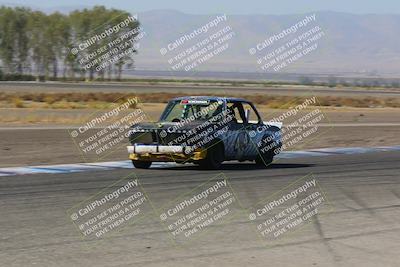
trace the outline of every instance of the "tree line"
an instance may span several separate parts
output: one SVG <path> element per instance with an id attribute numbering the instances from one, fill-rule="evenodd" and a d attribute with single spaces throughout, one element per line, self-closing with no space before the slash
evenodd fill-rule
<path id="1" fill-rule="evenodd" d="M 118 25 L 131 16 L 128 12 L 115 9 L 108 9 L 102 6 L 96 6 L 90 9 L 76 10 L 66 14 L 56 12 L 49 14 L 23 7 L 9 7 L 1 6 L 0 11 L 0 57 L 1 63 L 0 76 L 19 77 L 23 79 L 52 79 L 110 79 L 115 78 L 120 79 L 123 66 L 133 66 L 133 54 L 137 52 L 133 42 L 127 43 L 124 49 L 131 48 L 132 53 L 122 56 L 102 69 L 88 68 L 81 62 L 86 62 L 90 55 L 94 55 L 97 51 L 123 34 L 138 28 L 140 23 L 136 20 L 131 22 L 125 27 L 121 27 L 117 34 L 111 34 L 102 39 L 95 42 L 78 53 L 71 53 L 71 49 L 78 46 L 97 35 L 101 35 L 105 31 Z M 139 33 L 134 33 L 130 38 L 135 37 Z"/>

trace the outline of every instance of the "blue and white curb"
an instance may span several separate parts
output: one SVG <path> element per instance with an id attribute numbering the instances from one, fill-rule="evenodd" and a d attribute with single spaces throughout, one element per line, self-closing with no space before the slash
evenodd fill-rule
<path id="1" fill-rule="evenodd" d="M 124 161 L 105 162 L 87 163 L 69 164 L 34 166 L 0 168 L 0 176 L 26 175 L 29 174 L 57 174 L 94 171 L 121 169 L 132 169 L 134 168 L 130 160 Z M 381 147 L 373 147 L 369 148 L 365 147 L 335 148 L 314 149 L 301 151 L 293 151 L 283 152 L 276 157 L 278 158 L 283 158 L 287 159 L 309 157 L 319 157 L 337 155 L 346 155 L 379 152 L 400 151 L 400 146 L 385 146 Z M 176 166 L 176 163 L 157 163 L 153 163 L 152 168 L 163 168 Z"/>
<path id="2" fill-rule="evenodd" d="M 24 175 L 29 174 L 58 174 L 67 173 L 84 172 L 105 170 L 122 169 L 130 169 L 134 168 L 131 161 L 129 160 L 125 161 L 105 162 L 89 163 L 67 164 L 57 165 L 34 166 L 14 167 L 4 168 L 0 168 L 0 176 Z M 169 166 L 170 167 L 176 165 L 173 163 L 153 163 L 152 168 L 160 168 Z"/>
<path id="3" fill-rule="evenodd" d="M 313 157 L 318 157 L 336 155 L 348 155 L 355 154 L 372 153 L 381 152 L 400 151 L 400 146 L 384 146 L 380 147 L 350 147 L 346 148 L 342 147 L 327 148 L 319 149 L 314 149 L 302 151 L 293 151 L 283 152 L 276 157 L 278 158 L 284 158 L 288 159 L 292 158 Z"/>

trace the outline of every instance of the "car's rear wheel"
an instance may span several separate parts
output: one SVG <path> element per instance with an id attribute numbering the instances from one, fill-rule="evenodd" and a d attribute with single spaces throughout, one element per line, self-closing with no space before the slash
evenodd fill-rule
<path id="1" fill-rule="evenodd" d="M 207 150 L 206 158 L 202 160 L 198 161 L 199 166 L 204 169 L 218 169 L 222 166 L 221 165 L 224 160 L 224 150 L 223 146 L 220 142 L 219 144 L 215 144 L 210 146 Z"/>
<path id="2" fill-rule="evenodd" d="M 272 163 L 275 155 L 274 150 L 275 150 L 275 146 L 272 145 L 274 144 L 270 137 L 266 136 L 263 139 L 263 146 L 259 148 L 259 154 L 256 159 L 255 161 L 258 166 L 262 166 L 266 167 Z"/>
<path id="3" fill-rule="evenodd" d="M 135 168 L 140 169 L 146 169 L 151 168 L 149 167 L 153 164 L 152 163 L 151 161 L 144 161 L 136 160 L 132 160 L 132 162 Z"/>
<path id="4" fill-rule="evenodd" d="M 267 167 L 269 165 L 273 162 L 273 156 L 264 156 L 260 155 L 256 158 L 255 163 L 256 161 L 256 165 L 261 166 Z"/>

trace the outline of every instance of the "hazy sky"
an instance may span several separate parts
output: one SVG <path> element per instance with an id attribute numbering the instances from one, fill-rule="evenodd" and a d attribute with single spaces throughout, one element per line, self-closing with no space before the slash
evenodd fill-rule
<path id="1" fill-rule="evenodd" d="M 95 1 L 91 0 L 84 1 L 80 0 L 39 0 L 20 0 L 4 1 L 0 0 L 0 4 L 22 5 L 34 8 L 49 9 L 64 7 L 78 7 L 100 5 L 122 9 L 132 12 L 138 12 L 159 9 L 173 9 L 188 13 L 199 14 L 221 13 L 234 14 L 275 14 L 302 13 L 312 11 L 327 10 L 354 13 L 391 13 L 400 14 L 400 0 L 272 0 L 249 0 L 245 1 L 229 0 L 146 0 L 99 0 Z"/>

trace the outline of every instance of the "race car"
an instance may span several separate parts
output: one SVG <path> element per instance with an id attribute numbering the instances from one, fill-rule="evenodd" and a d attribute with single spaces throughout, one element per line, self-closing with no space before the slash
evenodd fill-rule
<path id="1" fill-rule="evenodd" d="M 258 111 L 252 103 L 244 99 L 209 96 L 190 96 L 177 98 L 170 100 L 160 118 L 158 122 L 150 123 L 139 123 L 131 126 L 129 133 L 129 141 L 131 145 L 127 147 L 129 156 L 135 168 L 146 169 L 156 162 L 194 163 L 205 169 L 219 169 L 223 161 L 252 161 L 261 166 L 267 166 L 272 162 L 275 155 L 279 154 L 282 146 L 281 130 L 282 122 L 263 122 Z"/>

